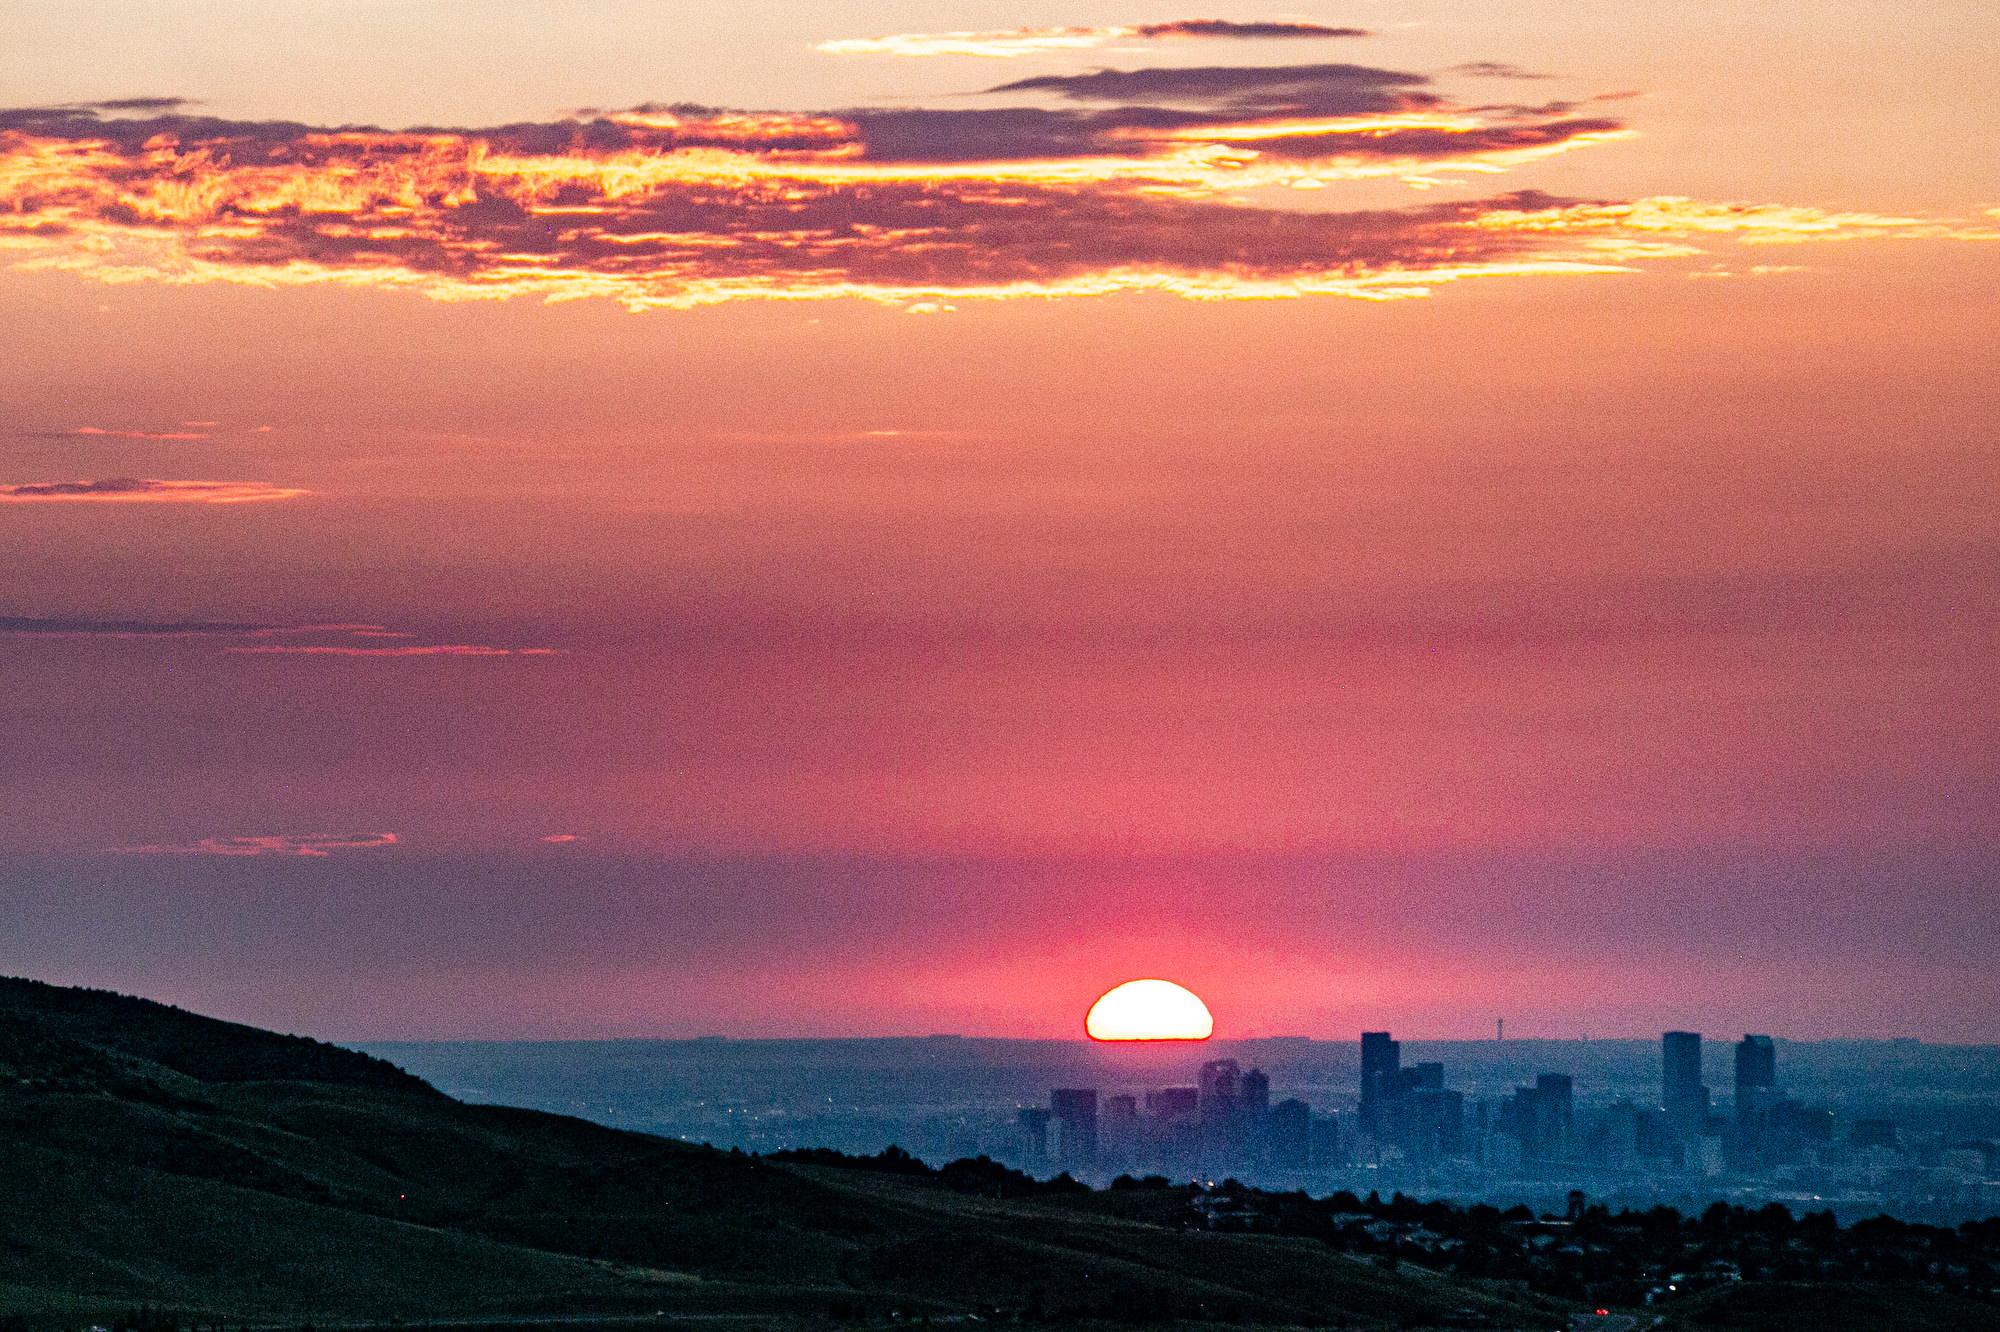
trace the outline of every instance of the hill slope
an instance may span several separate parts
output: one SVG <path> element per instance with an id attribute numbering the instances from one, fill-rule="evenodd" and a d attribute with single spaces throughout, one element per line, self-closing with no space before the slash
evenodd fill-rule
<path id="1" fill-rule="evenodd" d="M 921 1180 L 757 1160 L 529 1111 L 464 1105 L 380 1060 L 312 1041 L 264 1032 L 117 995 L 0 978 L 0 1309 L 79 1312 L 145 1301 L 213 1315 L 299 1321 L 638 1311 L 1002 1310 L 1200 1316 L 1250 1323 L 1396 1325 L 1473 1310 L 1490 1326 L 1520 1326 L 1530 1308 L 1464 1283 L 1370 1268 L 1308 1241 L 1188 1232 L 1121 1218 L 1086 1200 L 985 1201 Z"/>

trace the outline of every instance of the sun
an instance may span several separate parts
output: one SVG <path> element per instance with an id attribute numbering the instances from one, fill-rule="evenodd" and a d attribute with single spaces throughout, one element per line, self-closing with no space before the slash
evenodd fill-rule
<path id="1" fill-rule="evenodd" d="M 1174 982 L 1158 979 L 1135 979 L 1116 986 L 1097 999 L 1086 1016 L 1086 1034 L 1094 1040 L 1110 1042 L 1129 1041 L 1199 1041 L 1211 1037 L 1214 1027 L 1213 1017 L 1204 1002 L 1190 990 Z"/>

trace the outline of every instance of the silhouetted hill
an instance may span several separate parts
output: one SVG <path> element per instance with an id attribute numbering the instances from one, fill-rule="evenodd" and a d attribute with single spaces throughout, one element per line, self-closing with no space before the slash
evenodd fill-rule
<path id="1" fill-rule="evenodd" d="M 26 979 L 0 977 L 0 1075 L 11 1069 L 15 1077 L 48 1078 L 99 1073 L 122 1060 L 137 1060 L 202 1082 L 295 1081 L 410 1091 L 429 1090 L 428 1085 L 384 1060 L 323 1042 L 199 1016 L 174 1007 L 100 990 L 60 987 Z"/>
<path id="2" fill-rule="evenodd" d="M 909 1313 L 1212 1319 L 1255 1324 L 1413 1325 L 1449 1317 L 1489 1326 L 1550 1325 L 1553 1307 L 1430 1274 L 1388 1272 L 1305 1240 L 1178 1230 L 1103 1206 L 1104 1195 L 993 1198 L 940 1179 L 747 1158 L 536 1112 L 460 1104 L 381 1060 L 117 995 L 0 980 L 0 1310 L 19 1309 L 52 1326 L 74 1326 L 121 1306 L 148 1303 L 197 1315 L 284 1321 L 422 1319 L 632 1312 L 887 1315 Z"/>

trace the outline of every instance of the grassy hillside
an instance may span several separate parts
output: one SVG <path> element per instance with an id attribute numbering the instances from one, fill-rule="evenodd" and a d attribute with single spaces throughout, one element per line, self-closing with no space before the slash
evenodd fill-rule
<path id="1" fill-rule="evenodd" d="M 147 1302 L 200 1314 L 271 1321 L 424 1319 L 632 1312 L 852 1313 L 1023 1312 L 1060 1316 L 1187 1317 L 1273 1325 L 1415 1326 L 1452 1317 L 1496 1327 L 1561 1325 L 1549 1309 L 1427 1274 L 1385 1272 L 1309 1241 L 1182 1231 L 1119 1216 L 1094 1199 L 990 1202 L 926 1180 L 756 1160 L 533 1112 L 463 1105 L 379 1060 L 320 1043 L 218 1022 L 141 1000 L 0 978 L 0 1310 L 23 1310 L 52 1325 L 75 1324 L 115 1306 Z"/>
<path id="2" fill-rule="evenodd" d="M 1910 1332 L 1968 1332 L 1996 1327 L 1993 1305 L 1936 1293 L 1913 1298 L 1907 1292 L 1842 1284 L 1813 1284 L 1766 1282 L 1701 1295 L 1675 1312 L 1667 1327 L 1680 1332 L 1702 1332 L 1723 1327 L 1741 1332 Z"/>

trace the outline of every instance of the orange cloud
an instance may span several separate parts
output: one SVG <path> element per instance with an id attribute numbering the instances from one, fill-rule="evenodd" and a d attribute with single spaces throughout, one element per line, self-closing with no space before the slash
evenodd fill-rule
<path id="1" fill-rule="evenodd" d="M 189 843 L 161 843 L 109 848 L 109 854 L 132 855 L 200 855 L 247 857 L 266 855 L 323 858 L 338 850 L 369 849 L 396 845 L 400 839 L 396 833 L 376 833 L 205 837 Z"/>
<path id="2" fill-rule="evenodd" d="M 1137 25 L 1029 27 L 1002 30 L 896 34 L 870 38 L 837 39 L 819 43 L 814 49 L 826 54 L 913 57 L 957 56 L 1009 58 L 1060 51 L 1096 48 L 1122 41 L 1167 40 L 1248 40 L 1345 38 L 1370 36 L 1369 30 L 1301 21 L 1244 22 L 1193 18 Z"/>
<path id="3" fill-rule="evenodd" d="M 1584 201 L 1526 192 L 1412 208 L 1351 212 L 1296 207 L 1297 191 L 1385 175 L 1429 184 L 1447 173 L 1494 175 L 1631 134 L 1615 119 L 1450 104 L 1419 74 L 1332 64 L 1130 70 L 1024 79 L 993 91 L 1055 99 L 1057 105 L 976 110 L 878 109 L 831 115 L 652 106 L 547 124 L 410 132 L 227 121 L 176 114 L 126 120 L 68 107 L 0 113 L 0 246 L 22 267 L 67 270 L 102 281 L 337 283 L 413 290 L 437 299 L 606 297 L 639 311 L 751 299 L 859 298 L 930 311 L 960 300 L 1164 291 L 1192 299 L 1409 298 L 1470 277 L 1602 273 L 1700 254 L 1716 243 L 1992 235 L 1993 225 L 1673 199 Z M 194 498 L 192 483 L 111 482 L 12 488 L 0 498 Z M 230 498 L 279 498 L 302 492 L 267 489 Z"/>
<path id="4" fill-rule="evenodd" d="M 64 433 L 78 437 L 98 437 L 153 441 L 198 441 L 210 439 L 209 434 L 189 429 L 174 431 L 154 431 L 106 428 L 93 426 L 81 426 Z M 214 426 L 214 422 L 187 422 L 187 426 Z"/>
<path id="5" fill-rule="evenodd" d="M 310 494 L 308 490 L 258 482 L 112 478 L 101 480 L 45 483 L 28 483 L 0 486 L 0 503 L 226 504 L 236 504 L 290 499 Z"/>

